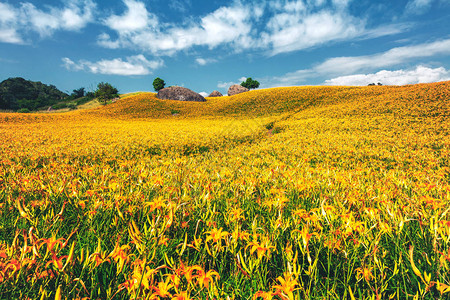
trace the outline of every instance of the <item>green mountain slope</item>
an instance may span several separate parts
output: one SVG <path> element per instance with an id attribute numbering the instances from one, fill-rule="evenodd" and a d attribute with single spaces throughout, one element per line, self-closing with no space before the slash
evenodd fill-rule
<path id="1" fill-rule="evenodd" d="M 64 98 L 68 96 L 66 93 L 60 91 L 53 85 L 47 85 L 40 82 L 35 82 L 23 79 L 23 78 L 18 77 L 16 78 L 9 78 L 0 83 L 0 109 L 11 110 L 17 110 L 23 108 L 34 110 L 40 107 L 47 106 L 55 104 Z"/>

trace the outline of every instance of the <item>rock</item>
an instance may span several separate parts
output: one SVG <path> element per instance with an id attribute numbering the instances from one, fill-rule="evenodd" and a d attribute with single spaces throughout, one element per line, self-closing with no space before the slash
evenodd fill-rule
<path id="1" fill-rule="evenodd" d="M 222 93 L 219 92 L 215 90 L 216 91 L 214 91 L 208 96 L 211 97 L 221 97 L 223 96 Z"/>
<path id="2" fill-rule="evenodd" d="M 237 94 L 249 91 L 250 90 L 238 84 L 236 84 L 231 86 L 230 87 L 228 90 L 228 96 L 232 96 Z"/>
<path id="3" fill-rule="evenodd" d="M 204 97 L 197 93 L 189 89 L 183 87 L 175 86 L 174 87 L 170 87 L 159 90 L 156 97 L 160 99 L 167 100 L 171 100 L 190 101 L 203 102 L 207 100 Z"/>

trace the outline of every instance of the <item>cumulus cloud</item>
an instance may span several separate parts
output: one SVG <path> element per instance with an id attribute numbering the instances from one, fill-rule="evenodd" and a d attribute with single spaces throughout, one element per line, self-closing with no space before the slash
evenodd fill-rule
<path id="1" fill-rule="evenodd" d="M 144 3 L 138 1 L 130 0 L 125 0 L 124 3 L 127 9 L 125 13 L 121 15 L 112 15 L 104 20 L 104 24 L 113 30 L 126 35 L 130 33 L 150 28 L 155 28 L 158 24 L 158 19 L 155 15 L 148 12 Z"/>
<path id="2" fill-rule="evenodd" d="M 49 37 L 57 30 L 76 31 L 85 27 L 91 22 L 97 22 L 105 26 L 105 31 L 97 36 L 97 44 L 103 47 L 113 49 L 123 48 L 132 49 L 139 49 L 158 56 L 170 55 L 196 47 L 205 47 L 211 49 L 225 47 L 233 52 L 241 52 L 248 49 L 266 52 L 271 55 L 306 49 L 334 42 L 356 39 L 372 38 L 400 33 L 411 28 L 404 24 L 386 25 L 376 28 L 367 28 L 365 20 L 350 14 L 349 6 L 350 0 L 310 0 L 242 1 L 236 0 L 200 17 L 192 17 L 177 23 L 163 22 L 143 0 L 123 0 L 123 12 L 113 13 L 100 20 L 95 20 L 96 5 L 94 0 L 63 0 L 65 5 L 61 7 L 52 6 L 38 7 L 30 2 L 23 2 L 13 5 L 0 2 L 0 42 L 23 44 L 29 32 L 36 32 L 42 37 Z M 191 1 L 184 2 L 176 0 L 168 4 L 174 9 L 182 11 L 191 6 Z M 196 62 L 201 65 L 209 62 L 200 59 Z M 418 5 L 425 0 L 414 0 Z"/>
<path id="3" fill-rule="evenodd" d="M 374 71 L 393 66 L 404 64 L 416 59 L 450 54 L 450 39 L 449 39 L 409 46 L 397 47 L 384 52 L 371 55 L 348 57 L 336 57 L 328 59 L 323 62 L 308 69 L 302 69 L 292 72 L 287 73 L 281 76 L 263 79 L 262 86 L 284 86 L 297 85 L 302 83 L 309 79 L 320 77 L 341 77 L 357 73 Z"/>
<path id="4" fill-rule="evenodd" d="M 93 20 L 93 9 L 95 8 L 95 4 L 91 1 L 75 1 L 67 4 L 69 5 L 61 9 L 52 7 L 50 7 L 48 11 L 41 10 L 37 8 L 31 3 L 22 3 L 20 9 L 23 16 L 29 21 L 32 26 L 32 29 L 39 32 L 43 36 L 51 35 L 56 30 L 65 30 L 74 31 L 79 30 L 87 25 L 91 21 Z M 81 4 L 83 8 L 80 7 Z"/>
<path id="5" fill-rule="evenodd" d="M 272 55 L 305 49 L 333 42 L 355 39 L 373 38 L 381 36 L 397 34 L 410 28 L 404 24 L 386 25 L 376 28 L 366 28 L 365 20 L 352 15 L 348 8 L 350 0 L 337 0 L 327 1 L 323 0 L 297 1 L 282 0 L 262 2 L 258 1 L 233 1 L 227 6 L 223 6 L 199 18 L 192 18 L 181 24 L 166 23 L 161 21 L 142 0 L 123 0 L 126 8 L 122 14 L 109 16 L 103 22 L 108 28 L 115 32 L 114 37 L 105 32 L 98 37 L 98 44 L 110 48 L 138 48 L 156 55 L 170 55 L 198 46 L 214 49 L 220 46 L 225 46 L 236 52 L 240 52 L 249 49 L 264 51 Z M 268 21 L 260 22 L 263 15 Z"/>
<path id="6" fill-rule="evenodd" d="M 207 59 L 203 58 L 196 58 L 196 63 L 201 66 L 202 66 L 212 63 L 217 62 L 217 60 L 215 59 L 210 59 L 212 58 Z"/>
<path id="7" fill-rule="evenodd" d="M 203 97 L 207 97 L 209 94 L 205 92 L 200 92 L 199 94 L 203 96 Z"/>
<path id="8" fill-rule="evenodd" d="M 414 69 L 410 70 L 400 70 L 392 71 L 384 70 L 371 74 L 359 74 L 339 77 L 328 80 L 325 81 L 324 85 L 352 85 L 361 86 L 379 82 L 385 85 L 402 85 L 409 84 L 426 83 L 450 80 L 450 71 L 442 67 L 438 68 L 431 68 L 424 66 L 418 66 Z"/>
<path id="9" fill-rule="evenodd" d="M 138 75 L 147 75 L 152 73 L 152 70 L 159 68 L 163 65 L 163 60 L 156 60 L 148 61 L 143 55 L 129 56 L 124 60 L 120 58 L 109 60 L 104 59 L 96 62 L 93 62 L 82 60 L 75 62 L 68 58 L 62 58 L 63 65 L 66 69 L 74 71 L 80 71 L 82 70 L 96 74 L 119 75 L 125 76 Z"/>
<path id="10" fill-rule="evenodd" d="M 13 6 L 6 3 L 0 3 L 0 42 L 19 44 L 24 43 L 24 39 L 23 35 L 27 32 L 32 31 L 38 32 L 41 37 L 51 36 L 57 30 L 77 31 L 85 27 L 88 23 L 93 21 L 94 17 L 94 13 L 96 6 L 92 0 L 77 0 L 69 2 L 63 8 L 49 7 L 45 10 L 38 9 L 35 5 L 29 2 L 24 2 L 17 6 Z"/>
<path id="11" fill-rule="evenodd" d="M 366 23 L 366 19 L 354 16 L 350 13 L 349 6 L 350 0 L 332 0 L 331 2 L 323 0 L 307 1 L 301 1 L 279 0 L 271 2 L 268 6 L 270 18 L 266 27 L 261 34 L 260 45 L 268 51 L 270 55 L 302 50 L 340 41 L 368 39 L 397 34 L 409 30 L 411 25 L 407 24 L 383 25 L 373 28 L 367 28 Z"/>
<path id="12" fill-rule="evenodd" d="M 266 31 L 262 35 L 263 44 L 267 45 L 270 49 L 272 55 L 310 48 L 319 45 L 324 44 L 328 42 L 348 39 L 356 37 L 362 34 L 364 30 L 364 22 L 360 19 L 354 17 L 349 14 L 343 9 L 346 5 L 345 1 L 339 4 L 340 9 L 335 10 L 331 10 L 327 7 L 323 8 L 318 8 L 314 5 L 308 6 L 301 1 L 294 1 L 280 7 L 270 19 L 267 25 Z"/>
<path id="13" fill-rule="evenodd" d="M 0 3 L 0 42 L 19 44 L 23 43 L 23 40 L 18 31 L 18 25 L 19 13 L 20 13 L 17 9 L 10 5 L 6 3 Z"/>
<path id="14" fill-rule="evenodd" d="M 99 38 L 99 44 L 105 46 L 113 48 L 120 47 L 137 47 L 150 52 L 156 55 L 171 55 L 178 51 L 188 49 L 194 46 L 205 46 L 211 49 L 223 44 L 228 44 L 238 48 L 246 48 L 252 45 L 252 40 L 249 34 L 252 28 L 251 20 L 254 18 L 254 12 L 248 7 L 238 3 L 228 7 L 221 7 L 197 21 L 192 21 L 182 26 L 175 26 L 171 24 L 162 23 L 155 14 L 149 12 L 143 2 L 132 0 L 124 0 L 127 10 L 123 15 L 113 15 L 105 19 L 104 24 L 117 33 L 118 38 L 114 41 L 108 34 L 102 34 Z"/>

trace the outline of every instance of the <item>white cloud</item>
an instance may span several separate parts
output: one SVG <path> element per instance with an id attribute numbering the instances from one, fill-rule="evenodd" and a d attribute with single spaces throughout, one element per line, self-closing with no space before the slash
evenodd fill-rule
<path id="1" fill-rule="evenodd" d="M 15 44 L 22 44 L 24 41 L 14 28 L 0 28 L 0 42 L 10 43 Z"/>
<path id="2" fill-rule="evenodd" d="M 235 81 L 231 82 L 227 82 L 219 81 L 217 85 L 217 87 L 221 89 L 226 90 L 231 86 L 236 84 L 240 84 L 248 78 L 246 77 L 241 77 Z"/>
<path id="3" fill-rule="evenodd" d="M 60 15 L 56 14 L 52 14 L 52 12 L 46 12 L 39 10 L 31 3 L 23 3 L 21 8 L 23 15 L 27 17 L 29 21 L 33 26 L 33 30 L 39 32 L 41 36 L 47 36 L 55 32 L 53 31 L 63 26 L 60 22 Z"/>
<path id="4" fill-rule="evenodd" d="M 386 36 L 398 34 L 409 30 L 414 26 L 410 23 L 401 23 L 399 24 L 382 25 L 376 28 L 370 29 L 366 29 L 364 32 L 363 36 L 360 36 L 359 39 L 371 39 Z"/>
<path id="5" fill-rule="evenodd" d="M 210 59 L 212 58 L 207 59 L 201 58 L 197 58 L 196 61 L 196 63 L 200 65 L 201 66 L 202 66 L 212 63 L 217 62 L 217 60 L 215 59 Z"/>
<path id="6" fill-rule="evenodd" d="M 92 0 L 76 0 L 67 3 L 66 7 L 58 8 L 49 6 L 46 10 L 39 9 L 33 4 L 29 2 L 23 2 L 17 7 L 4 3 L 0 3 L 0 42 L 12 43 L 17 44 L 24 43 L 23 35 L 27 32 L 32 31 L 38 32 L 41 37 L 50 36 L 57 30 L 77 31 L 85 27 L 88 23 L 93 21 L 94 17 L 94 13 L 96 6 Z"/>
<path id="7" fill-rule="evenodd" d="M 220 81 L 217 85 L 218 89 L 219 88 L 225 89 L 232 85 L 237 84 L 234 82 L 224 82 Z"/>
<path id="8" fill-rule="evenodd" d="M 123 0 L 128 10 L 122 15 L 112 15 L 105 20 L 104 24 L 113 30 L 117 31 L 123 34 L 127 34 L 130 32 L 137 31 L 149 28 L 155 28 L 158 24 L 158 18 L 154 15 L 149 13 L 146 8 L 144 3 L 138 1 L 132 0 Z"/>
<path id="9" fill-rule="evenodd" d="M 409 61 L 412 59 L 436 56 L 437 55 L 446 55 L 450 54 L 450 39 L 443 40 L 411 46 L 397 47 L 385 52 L 372 55 L 352 57 L 338 57 L 329 59 L 314 68 L 314 71 L 324 74 L 349 74 L 363 70 L 375 69 L 389 66 L 398 65 Z"/>
<path id="10" fill-rule="evenodd" d="M 163 65 L 163 60 L 158 60 L 148 61 L 143 55 L 129 56 L 124 61 L 120 58 L 109 60 L 101 60 L 96 62 L 92 62 L 81 60 L 77 63 L 68 58 L 63 58 L 63 64 L 66 69 L 76 71 L 84 70 L 96 74 L 121 75 L 125 76 L 138 75 L 147 75 L 152 73 L 152 70 L 159 68 Z"/>
<path id="11" fill-rule="evenodd" d="M 297 1 L 280 0 L 272 2 L 268 5 L 270 18 L 264 31 L 261 33 L 260 46 L 268 51 L 270 55 L 275 55 L 283 53 L 307 49 L 335 42 L 350 40 L 370 39 L 384 36 L 397 34 L 408 30 L 412 26 L 405 24 L 385 25 L 375 28 L 366 28 L 366 19 L 354 16 L 350 12 L 348 7 L 351 0 L 332 0 L 331 4 L 324 0 Z"/>
<path id="12" fill-rule="evenodd" d="M 277 14 L 270 19 L 267 27 L 268 31 L 262 34 L 263 43 L 269 46 L 272 55 L 305 49 L 330 42 L 349 39 L 362 35 L 364 31 L 364 25 L 363 21 L 341 11 L 335 11 L 323 10 L 315 13 L 305 12 L 303 11 L 291 13 L 284 12 Z"/>
<path id="13" fill-rule="evenodd" d="M 24 43 L 29 32 L 38 32 L 41 37 L 49 37 L 57 30 L 77 31 L 96 21 L 102 24 L 113 33 L 106 31 L 98 36 L 97 43 L 104 47 L 114 49 L 122 48 L 139 49 L 155 55 L 172 55 L 180 51 L 185 51 L 197 46 L 213 49 L 224 46 L 234 52 L 239 52 L 249 49 L 264 51 L 272 55 L 305 49 L 343 40 L 370 38 L 401 33 L 411 27 L 403 25 L 387 25 L 376 28 L 366 28 L 365 20 L 351 14 L 348 7 L 351 0 L 305 0 L 245 1 L 235 0 L 201 17 L 193 17 L 177 22 L 162 22 L 144 0 L 122 0 L 124 10 L 120 13 L 113 13 L 100 20 L 94 20 L 97 13 L 95 0 L 63 0 L 65 4 L 61 7 L 53 6 L 38 7 L 30 1 L 11 5 L 0 2 L 0 42 L 17 43 Z M 174 9 L 182 11 L 191 6 L 191 1 L 174 0 L 168 4 Z M 212 62 L 201 58 L 196 62 L 201 65 Z M 267 21 L 262 19 L 262 16 L 267 17 Z"/>
<path id="14" fill-rule="evenodd" d="M 161 23 L 155 14 L 149 13 L 143 2 L 132 0 L 124 0 L 128 10 L 121 16 L 113 15 L 107 18 L 103 23 L 118 34 L 117 40 L 112 40 L 110 36 L 106 34 L 100 35 L 98 41 L 100 45 L 112 48 L 123 47 L 137 47 L 143 50 L 149 51 L 155 55 L 171 55 L 178 51 L 188 49 L 194 46 L 205 46 L 211 49 L 223 44 L 229 45 L 236 49 L 250 48 L 253 44 L 250 35 L 254 13 L 249 7 L 238 3 L 228 7 L 221 7 L 209 14 L 203 17 L 197 22 L 192 21 L 182 26 L 175 26 L 172 24 Z"/>
<path id="15" fill-rule="evenodd" d="M 6 3 L 1 3 L 0 1 L 0 22 L 4 23 L 8 22 L 12 22 L 16 19 L 17 15 L 17 13 L 15 9 L 10 5 Z"/>
<path id="16" fill-rule="evenodd" d="M 287 73 L 282 76 L 267 78 L 262 81 L 262 86 L 287 86 L 298 85 L 311 78 L 326 77 L 330 78 L 332 76 L 340 77 L 354 74 L 360 72 L 367 72 L 379 70 L 385 68 L 410 62 L 415 59 L 431 57 L 450 54 L 450 39 L 409 46 L 393 48 L 388 51 L 371 55 L 350 57 L 336 57 L 328 59 L 321 63 L 309 69 L 302 69 L 292 72 Z"/>
<path id="17" fill-rule="evenodd" d="M 101 46 L 111 49 L 117 49 L 121 46 L 119 41 L 117 40 L 115 41 L 111 40 L 111 38 L 109 34 L 103 33 L 98 36 L 98 38 L 97 43 Z"/>
<path id="18" fill-rule="evenodd" d="M 228 47 L 235 52 L 240 52 L 247 49 L 262 50 L 272 55 L 305 49 L 343 40 L 376 38 L 381 36 L 397 34 L 411 28 L 402 24 L 382 26 L 378 28 L 366 28 L 365 20 L 351 15 L 348 8 L 350 0 L 313 0 L 303 1 L 299 0 L 255 1 L 233 1 L 227 6 L 223 6 L 199 18 L 194 17 L 184 20 L 179 20 L 181 24 L 162 22 L 142 0 L 123 0 L 126 7 L 125 11 L 118 15 L 114 14 L 104 19 L 103 24 L 115 32 L 114 37 L 106 32 L 98 36 L 98 44 L 108 48 L 138 48 L 156 55 L 172 55 L 177 52 L 187 50 L 197 46 L 213 49 L 222 46 Z M 176 1 L 169 5 L 175 6 L 182 10 L 191 3 L 179 6 L 180 1 Z M 261 22 L 262 16 L 266 16 L 268 21 Z M 200 59 L 199 64 L 206 62 Z"/>
<path id="19" fill-rule="evenodd" d="M 203 96 L 203 97 L 207 97 L 209 94 L 205 92 L 200 92 L 199 94 Z"/>
<path id="20" fill-rule="evenodd" d="M 407 3 L 406 8 L 406 12 L 409 13 L 416 14 L 420 14 L 424 13 L 431 4 L 432 4 L 433 0 L 411 0 Z"/>
<path id="21" fill-rule="evenodd" d="M 12 6 L 6 3 L 0 3 L 0 42 L 19 44 L 23 43 L 23 40 L 17 30 L 19 17 L 19 11 Z"/>
<path id="22" fill-rule="evenodd" d="M 24 25 L 30 25 L 32 30 L 39 32 L 41 36 L 47 36 L 53 34 L 54 31 L 59 30 L 77 31 L 86 26 L 89 22 L 93 21 L 93 13 L 96 6 L 91 0 L 86 0 L 84 1 L 75 1 L 71 2 L 65 7 L 61 9 L 53 7 L 51 7 L 46 11 L 38 9 L 31 3 L 22 3 L 20 9 L 22 21 L 27 21 L 30 23 Z"/>
<path id="23" fill-rule="evenodd" d="M 289 72 L 281 76 L 277 76 L 273 77 L 265 78 L 261 81 L 261 87 L 264 88 L 272 87 L 289 86 L 294 86 L 299 85 L 304 82 L 308 79 L 320 76 L 320 74 L 315 73 L 313 69 L 308 69 L 306 70 L 298 70 L 293 72 Z"/>
<path id="24" fill-rule="evenodd" d="M 324 81 L 326 85 L 350 85 L 363 86 L 372 83 L 377 83 L 379 82 L 385 85 L 402 85 L 409 84 L 426 83 L 450 80 L 450 71 L 442 67 L 438 68 L 431 68 L 423 66 L 418 66 L 414 69 L 410 70 L 400 70 L 392 71 L 384 70 L 371 74 L 359 74 L 347 76 L 343 76 Z"/>

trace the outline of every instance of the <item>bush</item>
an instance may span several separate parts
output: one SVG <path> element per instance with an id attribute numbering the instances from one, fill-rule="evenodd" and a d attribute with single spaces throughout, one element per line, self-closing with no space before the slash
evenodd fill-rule
<path id="1" fill-rule="evenodd" d="M 274 128 L 275 123 L 273 122 L 271 122 L 267 124 L 266 123 L 265 128 L 268 130 L 270 130 Z"/>
<path id="2" fill-rule="evenodd" d="M 95 95 L 98 99 L 98 100 L 104 104 L 106 104 L 108 100 L 114 99 L 114 98 L 118 97 L 118 90 L 110 84 L 102 82 L 98 84 L 97 89 L 95 93 Z"/>
<path id="3" fill-rule="evenodd" d="M 59 102 L 61 103 L 58 103 L 52 106 L 52 109 L 57 110 L 65 108 L 67 108 L 67 104 L 63 102 Z"/>
<path id="4" fill-rule="evenodd" d="M 22 108 L 17 111 L 19 113 L 28 113 L 31 111 L 27 108 Z"/>
<path id="5" fill-rule="evenodd" d="M 75 99 L 80 98 L 85 96 L 85 89 L 86 88 L 82 87 L 78 89 L 74 89 L 72 94 L 74 98 Z"/>
<path id="6" fill-rule="evenodd" d="M 165 87 L 165 81 L 158 77 L 154 79 L 153 84 L 154 90 L 157 91 L 157 92 Z"/>
<path id="7" fill-rule="evenodd" d="M 250 90 L 250 89 L 254 89 L 259 87 L 260 83 L 258 81 L 254 80 L 250 77 L 245 80 L 247 81 L 242 82 L 241 85 L 242 86 Z"/>

